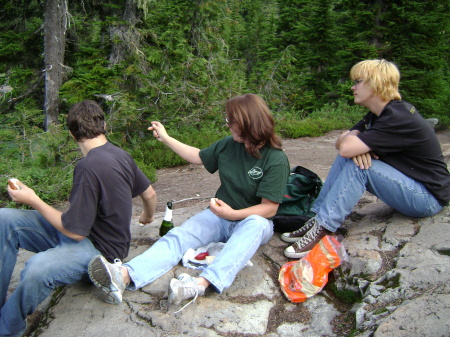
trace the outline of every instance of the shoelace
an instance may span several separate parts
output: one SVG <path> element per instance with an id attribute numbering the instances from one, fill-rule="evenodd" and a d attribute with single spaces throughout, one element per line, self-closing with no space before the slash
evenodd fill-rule
<path id="1" fill-rule="evenodd" d="M 308 244 L 314 240 L 321 229 L 321 227 L 317 225 L 315 225 L 312 229 L 307 232 L 303 237 L 296 242 L 296 247 L 297 245 L 298 249 L 301 249 Z"/>
<path id="2" fill-rule="evenodd" d="M 185 289 L 189 289 L 193 291 L 194 294 L 195 292 L 194 298 L 185 305 L 180 309 L 173 313 L 176 314 L 180 312 L 186 308 L 187 306 L 196 301 L 196 300 L 198 296 L 198 290 L 196 286 L 187 286 L 183 288 Z"/>
<path id="3" fill-rule="evenodd" d="M 116 266 L 121 267 L 123 263 L 120 259 L 116 258 L 114 260 L 114 264 L 112 265 Z M 122 282 L 125 286 L 125 287 L 128 285 Z M 121 274 L 120 272 L 120 276 L 121 278 Z M 116 290 L 119 291 L 119 289 Z"/>
<path id="4" fill-rule="evenodd" d="M 295 235 L 296 234 L 307 229 L 309 230 L 311 228 L 315 225 L 315 221 L 308 221 L 305 225 L 304 227 L 300 227 L 300 228 L 292 232 L 291 234 Z"/>

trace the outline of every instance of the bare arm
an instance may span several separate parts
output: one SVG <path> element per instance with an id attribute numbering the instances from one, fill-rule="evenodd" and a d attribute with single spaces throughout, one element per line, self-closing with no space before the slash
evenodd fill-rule
<path id="1" fill-rule="evenodd" d="M 28 205 L 36 210 L 54 227 L 63 234 L 68 237 L 75 240 L 80 241 L 84 239 L 85 237 L 66 230 L 62 224 L 62 212 L 57 210 L 51 206 L 46 203 L 35 194 L 34 190 L 28 187 L 24 184 L 19 181 L 17 183 L 21 189 L 17 190 L 13 190 L 8 185 L 8 192 L 12 199 L 17 202 Z"/>
<path id="2" fill-rule="evenodd" d="M 147 129 L 152 131 L 155 138 L 160 141 L 166 145 L 181 157 L 187 161 L 192 164 L 202 164 L 202 162 L 199 153 L 200 149 L 190 146 L 179 141 L 174 138 L 170 137 L 167 133 L 163 125 L 159 122 L 153 120 L 152 126 Z"/>
<path id="3" fill-rule="evenodd" d="M 155 215 L 157 197 L 156 193 L 152 186 L 150 185 L 140 196 L 143 202 L 143 210 L 139 220 L 140 223 L 145 224 L 151 223 L 154 219 L 154 213 Z"/>
<path id="4" fill-rule="evenodd" d="M 335 144 L 336 149 L 338 149 L 341 156 L 348 158 L 352 158 L 353 162 L 362 169 L 369 169 L 372 164 L 372 157 L 378 160 L 378 156 L 375 155 L 368 146 L 363 143 L 357 136 L 360 132 L 357 130 L 353 130 L 351 131 L 347 131 L 341 134 L 338 138 Z"/>
<path id="5" fill-rule="evenodd" d="M 348 130 L 344 132 L 338 137 L 338 138 L 335 143 L 335 146 L 338 151 L 340 147 L 340 143 L 341 143 L 343 138 L 351 132 Z"/>
<path id="6" fill-rule="evenodd" d="M 360 132 L 356 130 L 354 130 L 346 133 L 336 142 L 336 146 L 341 156 L 346 158 L 350 158 L 370 152 L 371 150 L 365 143 L 360 140 L 357 136 Z"/>
<path id="7" fill-rule="evenodd" d="M 215 199 L 216 203 L 212 200 L 210 203 L 210 209 L 213 213 L 222 218 L 229 220 L 240 220 L 245 218 L 251 215 L 258 215 L 267 218 L 274 217 L 278 209 L 279 204 L 267 199 L 263 198 L 260 204 L 256 205 L 246 208 L 238 210 L 234 210 L 226 203 L 219 199 Z"/>

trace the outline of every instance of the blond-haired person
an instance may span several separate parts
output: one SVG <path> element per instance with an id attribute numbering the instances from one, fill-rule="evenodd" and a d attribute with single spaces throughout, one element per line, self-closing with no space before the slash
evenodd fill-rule
<path id="1" fill-rule="evenodd" d="M 282 241 L 294 243 L 283 251 L 288 258 L 300 258 L 307 254 L 321 238 L 336 231 L 362 196 L 366 189 L 388 205 L 405 215 L 418 218 L 431 216 L 439 212 L 450 201 L 450 175 L 444 160 L 438 140 L 433 130 L 425 120 L 412 105 L 402 100 L 398 89 L 400 74 L 397 65 L 382 59 L 361 61 L 351 68 L 350 77 L 354 84 L 352 88 L 355 103 L 370 110 L 364 118 L 349 130 L 340 135 L 335 144 L 339 153 L 328 175 L 325 183 L 312 209 L 316 215 L 302 227 L 294 232 L 281 234 Z"/>

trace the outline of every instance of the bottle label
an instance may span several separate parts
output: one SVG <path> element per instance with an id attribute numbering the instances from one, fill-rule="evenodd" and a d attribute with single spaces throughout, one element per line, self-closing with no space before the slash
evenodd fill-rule
<path id="1" fill-rule="evenodd" d="M 170 209 L 166 206 L 166 208 L 164 218 L 163 220 L 165 221 L 169 221 L 170 223 L 172 220 L 172 210 Z"/>

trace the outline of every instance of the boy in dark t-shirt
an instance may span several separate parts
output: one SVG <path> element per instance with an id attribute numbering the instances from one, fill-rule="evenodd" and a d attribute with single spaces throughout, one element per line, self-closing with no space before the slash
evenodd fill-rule
<path id="1" fill-rule="evenodd" d="M 355 103 L 367 107 L 370 111 L 363 119 L 352 128 L 341 135 L 335 143 L 339 153 L 328 175 L 325 183 L 311 210 L 317 214 L 301 228 L 293 232 L 282 234 L 281 239 L 294 244 L 285 249 L 284 254 L 288 257 L 297 259 L 304 256 L 326 235 L 336 231 L 367 189 L 370 192 L 387 204 L 403 214 L 413 217 L 425 217 L 434 215 L 450 202 L 450 175 L 437 138 L 434 131 L 412 105 L 402 100 L 398 90 L 400 73 L 394 64 L 385 60 L 367 60 L 358 63 L 351 69 L 350 76 L 354 83 L 352 87 Z"/>
<path id="2" fill-rule="evenodd" d="M 221 184 L 208 208 L 196 214 L 179 226 L 172 229 L 147 250 L 122 266 L 113 265 L 100 256 L 93 259 L 90 265 L 89 274 L 92 280 L 119 303 L 123 300 L 123 289 L 136 290 L 156 280 L 171 269 L 179 262 L 188 249 L 196 249 L 213 242 L 224 242 L 223 248 L 197 278 L 184 273 L 171 280 L 169 285 L 170 289 L 169 303 L 178 304 L 185 300 L 192 299 L 188 304 L 204 294 L 206 289 L 210 288 L 219 293 L 230 287 L 238 273 L 247 263 L 261 246 L 269 241 L 273 233 L 273 218 L 283 197 L 284 189 L 289 172 L 289 161 L 281 146 L 281 139 L 275 132 L 275 123 L 266 102 L 259 96 L 254 94 L 246 94 L 231 98 L 225 105 L 226 122 L 231 134 L 206 148 L 201 149 L 185 144 L 170 136 L 160 122 L 154 121 L 149 129 L 155 137 L 191 164 L 203 165 L 208 172 L 213 173 L 218 170 Z"/>
<path id="3" fill-rule="evenodd" d="M 8 192 L 14 201 L 31 206 L 35 210 L 7 209 L 0 209 L 0 243 L 1 297 L 0 336 L 20 336 L 26 330 L 26 319 L 51 292 L 55 287 L 74 283 L 83 279 L 88 279 L 88 264 L 93 257 L 102 254 L 111 262 L 127 257 L 130 243 L 130 224 L 133 198 L 140 195 L 143 201 L 144 208 L 139 221 L 145 224 L 153 221 L 156 203 L 156 194 L 147 178 L 137 166 L 129 154 L 108 142 L 105 135 L 106 131 L 103 111 L 94 101 L 84 101 L 73 106 L 68 115 L 67 122 L 69 131 L 78 144 L 84 157 L 75 167 L 69 208 L 63 213 L 45 203 L 29 187 L 18 181 L 19 189 L 15 190 L 8 186 Z M 19 285 L 6 301 L 6 296 L 19 248 L 25 249 L 36 253 L 27 263 L 22 273 Z"/>

